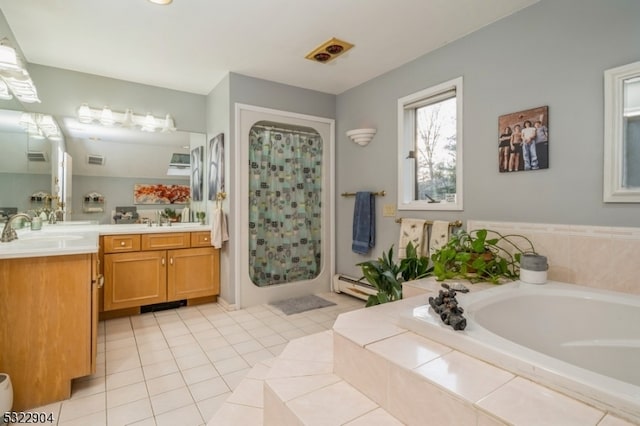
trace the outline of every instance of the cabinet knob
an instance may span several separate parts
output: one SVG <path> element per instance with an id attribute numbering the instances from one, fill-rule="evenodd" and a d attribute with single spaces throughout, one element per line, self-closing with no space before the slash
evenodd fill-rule
<path id="1" fill-rule="evenodd" d="M 208 237 L 204 237 L 204 241 L 209 241 L 209 238 Z"/>
<path id="2" fill-rule="evenodd" d="M 121 241 L 120 244 L 120 246 L 125 246 L 125 242 L 123 241 Z"/>

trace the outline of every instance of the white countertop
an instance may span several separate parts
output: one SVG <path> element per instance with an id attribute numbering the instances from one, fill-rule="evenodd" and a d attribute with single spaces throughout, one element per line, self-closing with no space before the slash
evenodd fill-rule
<path id="1" fill-rule="evenodd" d="M 69 255 L 74 254 L 98 253 L 99 235 L 139 234 L 152 233 L 188 232 L 209 231 L 211 227 L 197 223 L 175 223 L 170 226 L 150 226 L 143 224 L 104 225 L 94 224 L 84 221 L 77 222 L 60 222 L 54 225 L 44 224 L 41 230 L 33 231 L 27 228 L 17 230 L 18 239 L 7 243 L 0 243 L 0 259 Z"/>

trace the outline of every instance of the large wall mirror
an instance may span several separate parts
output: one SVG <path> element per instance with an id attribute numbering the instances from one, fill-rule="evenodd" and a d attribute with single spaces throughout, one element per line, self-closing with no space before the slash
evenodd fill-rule
<path id="1" fill-rule="evenodd" d="M 50 139 L 36 129 L 30 129 L 35 123 L 30 124 L 26 119 L 42 118 L 40 114 L 28 113 L 18 109 L 0 109 L 0 210 L 4 212 L 34 210 L 50 206 L 50 199 L 45 199 L 41 196 L 31 198 L 35 194 L 45 194 L 49 196 L 61 196 L 61 186 L 55 184 L 61 182 L 62 177 L 56 167 L 60 150 L 64 151 L 64 139 L 60 137 Z M 0 213 L 1 217 L 7 215 Z M 52 119 L 50 115 L 46 119 Z"/>
<path id="2" fill-rule="evenodd" d="M 640 203 L 640 61 L 605 71 L 604 76 L 605 99 L 604 110 L 604 189 L 603 198 L 605 202 Z"/>
<path id="3" fill-rule="evenodd" d="M 181 131 L 163 132 L 148 132 L 116 126 L 108 127 L 95 123 L 80 123 L 76 117 L 58 117 L 57 122 L 64 136 L 64 141 L 54 141 L 29 135 L 18 123 L 23 112 L 19 110 L 1 109 L 0 114 L 0 203 L 0 208 L 15 208 L 19 211 L 26 211 L 34 208 L 30 195 L 37 192 L 51 193 L 61 186 L 63 177 L 58 175 L 60 148 L 71 157 L 70 165 L 69 198 L 65 197 L 65 220 L 90 220 L 102 223 L 112 223 L 112 212 L 119 206 L 134 206 L 133 189 L 136 184 L 190 185 L 190 166 L 176 166 L 172 160 L 176 154 L 189 154 L 192 148 L 206 145 L 205 134 Z M 83 207 L 84 195 L 98 193 L 104 196 L 104 211 L 87 211 Z M 163 209 L 168 207 L 180 210 L 184 205 L 138 205 L 138 209 Z"/>

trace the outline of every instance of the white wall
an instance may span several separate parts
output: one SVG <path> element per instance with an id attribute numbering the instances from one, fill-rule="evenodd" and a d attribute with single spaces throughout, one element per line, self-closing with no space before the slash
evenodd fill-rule
<path id="1" fill-rule="evenodd" d="M 369 257 L 356 255 L 350 251 L 353 199 L 337 198 L 337 268 L 340 272 L 360 275 L 356 263 L 379 255 L 392 244 L 397 244 L 399 226 L 390 218 L 382 218 L 382 204 L 396 204 L 397 150 L 396 102 L 398 98 L 459 76 L 464 77 L 464 212 L 403 212 L 408 217 L 451 220 L 479 219 L 524 222 L 640 226 L 640 206 L 602 203 L 603 157 L 603 71 L 609 68 L 640 60 L 640 2 L 633 0 L 543 0 L 534 5 L 379 77 L 337 96 L 337 192 L 364 190 L 386 190 L 388 195 L 377 200 L 377 242 Z M 499 174 L 497 160 L 498 116 L 544 105 L 549 105 L 550 168 L 545 170 Z M 378 128 L 378 133 L 368 147 L 362 148 L 348 142 L 344 131 L 366 125 Z"/>

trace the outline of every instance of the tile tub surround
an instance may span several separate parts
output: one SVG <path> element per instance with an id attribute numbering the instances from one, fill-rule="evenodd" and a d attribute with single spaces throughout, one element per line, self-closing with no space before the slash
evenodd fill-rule
<path id="1" fill-rule="evenodd" d="M 438 343 L 398 327 L 398 312 L 409 312 L 425 303 L 426 296 L 418 296 L 389 304 L 373 307 L 344 314 L 339 317 L 334 326 L 334 373 L 352 385 L 401 422 L 407 424 L 523 424 L 604 425 L 613 422 L 632 424 L 579 401 Z M 382 317 L 397 328 L 397 332 L 392 334 L 378 326 Z"/>
<path id="2" fill-rule="evenodd" d="M 640 286 L 637 278 L 640 274 L 640 268 L 637 261 L 637 255 L 640 251 L 640 228 L 526 223 L 471 220 L 467 222 L 467 230 L 482 229 L 482 228 L 494 230 L 503 234 L 521 234 L 531 239 L 537 252 L 548 257 L 549 268 L 548 279 L 552 280 L 582 285 L 590 287 L 635 294 L 640 294 Z"/>

